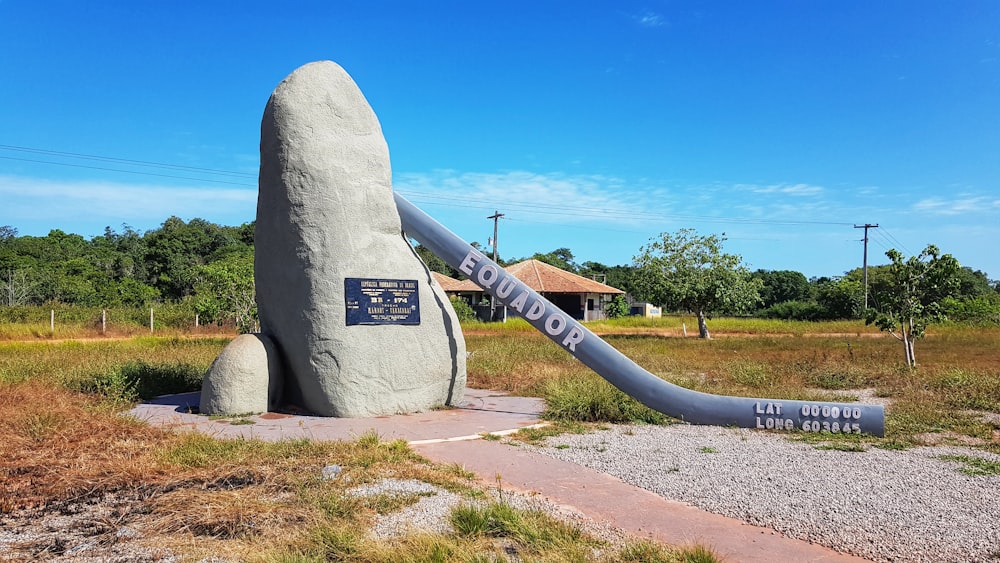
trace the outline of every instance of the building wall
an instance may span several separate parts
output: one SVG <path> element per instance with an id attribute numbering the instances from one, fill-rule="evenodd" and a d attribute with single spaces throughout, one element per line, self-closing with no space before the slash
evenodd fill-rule
<path id="1" fill-rule="evenodd" d="M 642 316 L 646 318 L 661 318 L 662 314 L 662 309 L 649 303 L 639 302 L 634 302 L 630 308 L 630 314 L 634 316 Z"/>

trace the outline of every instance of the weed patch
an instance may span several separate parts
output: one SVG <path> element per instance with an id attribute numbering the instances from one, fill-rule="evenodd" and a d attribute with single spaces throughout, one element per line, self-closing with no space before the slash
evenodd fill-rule
<path id="1" fill-rule="evenodd" d="M 774 377 L 769 367 L 760 362 L 746 361 L 740 361 L 736 362 L 730 362 L 724 367 L 732 379 L 738 384 L 754 388 L 769 387 L 775 383 Z"/>
<path id="2" fill-rule="evenodd" d="M 592 374 L 585 377 L 562 378 L 548 384 L 545 389 L 546 407 L 543 417 L 555 420 L 567 420 L 585 422 L 635 423 L 663 424 L 666 420 L 665 415 L 650 409 L 598 377 Z"/>
<path id="3" fill-rule="evenodd" d="M 601 427 L 595 425 L 572 420 L 559 420 L 541 427 L 531 428 L 522 428 L 515 433 L 511 435 L 512 439 L 532 444 L 539 445 L 543 443 L 547 438 L 564 434 L 584 434 Z"/>
<path id="4" fill-rule="evenodd" d="M 989 475 L 1000 475 L 1000 462 L 993 461 L 978 457 L 962 455 L 941 455 L 940 459 L 948 461 L 955 461 L 964 465 L 958 470 L 965 474 L 974 476 Z"/>
<path id="5" fill-rule="evenodd" d="M 563 522 L 553 519 L 546 514 L 538 511 L 519 510 L 505 503 L 492 502 L 484 506 L 472 505 L 464 505 L 452 509 L 451 523 L 457 534 L 467 537 L 507 538 L 519 543 L 518 552 L 535 553 L 556 547 L 578 550 L 583 543 L 597 544 L 594 540 L 585 537 L 579 529 Z"/>
<path id="6" fill-rule="evenodd" d="M 867 451 L 867 447 L 863 444 L 855 442 L 856 443 L 842 442 L 832 442 L 834 443 L 824 444 L 813 446 L 818 450 L 826 450 L 846 452 L 863 452 Z"/>
<path id="7" fill-rule="evenodd" d="M 996 411 L 1000 411 L 1000 376 L 995 372 L 991 373 L 983 371 L 959 368 L 952 368 L 934 376 L 930 379 L 930 383 L 933 388 L 942 392 L 947 398 L 949 405 L 959 408 Z"/>

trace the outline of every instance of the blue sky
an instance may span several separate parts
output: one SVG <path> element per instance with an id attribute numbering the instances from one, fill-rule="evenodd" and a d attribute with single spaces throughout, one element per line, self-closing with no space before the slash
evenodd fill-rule
<path id="1" fill-rule="evenodd" d="M 0 225 L 14 225 L 22 235 L 44 235 L 53 227 L 89 237 L 126 224 L 144 232 L 172 215 L 235 225 L 254 219 L 260 118 L 271 90 L 296 67 L 314 60 L 334 59 L 353 76 L 379 117 L 390 149 L 395 188 L 463 238 L 484 243 L 492 233 L 491 213 L 500 210 L 500 253 L 508 259 L 568 246 L 580 261 L 626 264 L 652 236 L 685 228 L 728 236 L 725 248 L 754 268 L 798 270 L 808 276 L 839 275 L 862 264 L 861 224 L 871 223 L 870 263 L 884 263 L 888 247 L 914 255 L 930 243 L 995 279 L 1000 274 L 1000 46 L 1000 3 L 994 1 L 546 2 L 188 2 L 0 0 Z"/>

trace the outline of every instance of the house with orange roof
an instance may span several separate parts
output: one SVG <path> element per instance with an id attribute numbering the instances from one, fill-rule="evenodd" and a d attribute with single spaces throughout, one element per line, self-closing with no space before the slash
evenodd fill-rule
<path id="1" fill-rule="evenodd" d="M 600 320 L 606 318 L 604 312 L 606 304 L 617 295 L 626 293 L 621 290 L 558 268 L 540 261 L 532 259 L 507 266 L 505 270 L 550 301 L 573 318 L 581 321 Z M 484 291 L 470 280 L 459 281 L 441 274 L 434 273 L 435 280 L 439 283 L 447 294 L 462 297 L 475 307 L 484 301 Z"/>

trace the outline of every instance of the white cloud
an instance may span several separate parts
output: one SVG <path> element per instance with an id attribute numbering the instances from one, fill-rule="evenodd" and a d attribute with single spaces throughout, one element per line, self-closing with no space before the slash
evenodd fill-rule
<path id="1" fill-rule="evenodd" d="M 630 189 L 622 179 L 597 175 L 541 174 L 523 171 L 511 171 L 499 173 L 461 173 L 449 170 L 439 170 L 426 174 L 398 174 L 393 181 L 395 189 L 418 204 L 438 204 L 456 207 L 471 207 L 489 210 L 501 207 L 510 218 L 529 218 L 548 223 L 596 222 L 633 225 L 657 218 L 653 207 L 659 207 L 670 195 L 663 190 L 655 189 L 642 190 Z"/>
<path id="2" fill-rule="evenodd" d="M 577 225 L 582 227 L 625 228 L 637 233 L 705 224 L 748 223 L 776 224 L 837 220 L 830 215 L 834 206 L 823 198 L 825 188 L 804 183 L 767 185 L 714 183 L 702 184 L 681 183 L 657 184 L 646 179 L 628 182 L 619 178 L 599 175 L 542 174 L 524 171 L 510 171 L 498 173 L 465 173 L 452 170 L 438 170 L 431 173 L 397 174 L 394 180 L 395 189 L 419 206 L 475 209 L 488 215 L 495 210 L 505 213 L 508 219 L 542 224 Z M 447 212 L 449 221 L 460 221 L 469 213 Z"/>
<path id="3" fill-rule="evenodd" d="M 801 197 L 809 197 L 822 195 L 825 192 L 823 187 L 800 183 L 796 184 L 775 184 L 766 186 L 741 184 L 736 187 L 758 194 L 771 194 Z"/>
<path id="4" fill-rule="evenodd" d="M 1000 200 L 994 197 L 965 195 L 954 199 L 934 198 L 926 198 L 914 204 L 913 209 L 918 212 L 937 215 L 955 215 L 986 212 L 990 213 L 1000 211 Z"/>
<path id="5" fill-rule="evenodd" d="M 666 24 L 665 18 L 659 14 L 651 12 L 645 12 L 645 13 L 635 16 L 636 21 L 641 25 L 645 27 L 660 27 Z"/>
<path id="6" fill-rule="evenodd" d="M 135 224 L 152 221 L 158 223 L 172 215 L 188 218 L 199 217 L 214 221 L 224 221 L 231 217 L 243 217 L 236 222 L 252 220 L 256 205 L 256 188 L 196 187 L 173 187 L 117 183 L 102 181 L 65 181 L 13 176 L 0 176 L 0 224 L 10 224 L 24 228 L 33 223 L 39 223 L 55 228 L 76 224 L 105 224 L 116 225 L 124 222 Z"/>

